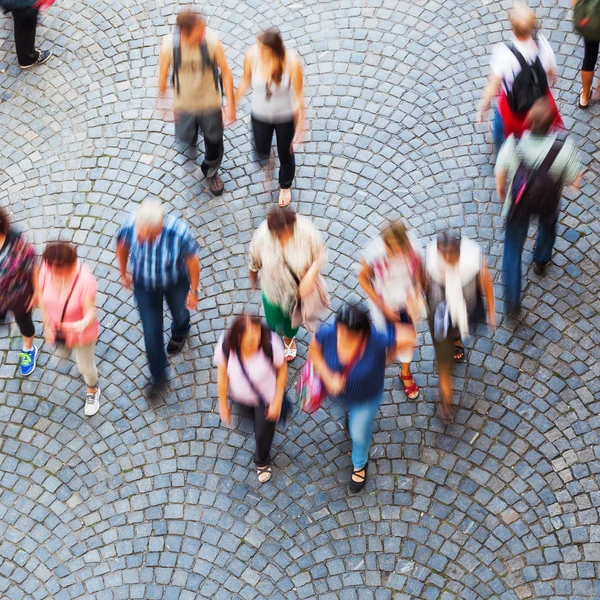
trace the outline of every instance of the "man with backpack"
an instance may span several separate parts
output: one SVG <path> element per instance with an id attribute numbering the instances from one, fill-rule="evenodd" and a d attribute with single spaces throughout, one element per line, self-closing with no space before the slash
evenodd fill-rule
<path id="1" fill-rule="evenodd" d="M 493 100 L 497 98 L 492 125 L 494 148 L 497 154 L 505 139 L 512 134 L 519 138 L 524 130 L 524 122 L 528 112 L 536 100 L 547 97 L 554 111 L 554 125 L 563 125 L 548 85 L 556 79 L 556 59 L 554 53 L 547 40 L 539 34 L 536 41 L 533 37 L 536 27 L 536 16 L 527 5 L 516 4 L 509 13 L 513 35 L 511 42 L 499 44 L 495 47 L 491 61 L 491 73 L 482 97 L 477 114 L 477 123 L 481 123 L 484 115 Z"/>
<path id="2" fill-rule="evenodd" d="M 528 130 L 518 141 L 513 134 L 507 139 L 498 156 L 496 167 L 496 186 L 499 199 L 504 200 L 502 216 L 506 217 L 503 271 L 507 312 L 516 318 L 520 309 L 521 283 L 521 256 L 531 217 L 539 216 L 539 225 L 533 260 L 534 273 L 542 276 L 551 258 L 555 241 L 562 189 L 566 185 L 579 186 L 582 168 L 577 149 L 570 140 L 549 132 L 554 119 L 552 108 L 547 99 L 543 98 L 535 102 L 525 121 Z"/>
<path id="3" fill-rule="evenodd" d="M 201 168 L 209 183 L 210 191 L 216 196 L 222 194 L 224 187 L 219 173 L 224 151 L 223 137 L 224 115 L 226 126 L 235 120 L 235 104 L 233 78 L 225 56 L 223 47 L 215 32 L 207 28 L 201 14 L 187 8 L 178 14 L 174 32 L 163 39 L 159 60 L 159 95 L 165 95 L 171 67 L 174 92 L 175 134 L 182 141 L 191 145 L 196 145 L 199 130 L 203 136 L 205 144 L 205 155 Z M 223 112 L 222 106 L 222 89 L 223 85 L 228 104 Z"/>

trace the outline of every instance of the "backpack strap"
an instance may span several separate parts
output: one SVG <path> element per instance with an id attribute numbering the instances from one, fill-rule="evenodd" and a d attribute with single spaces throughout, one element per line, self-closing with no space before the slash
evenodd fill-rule
<path id="1" fill-rule="evenodd" d="M 181 94 L 180 93 L 179 70 L 181 63 L 181 54 L 180 31 L 176 26 L 173 31 L 172 53 L 173 63 L 173 82 L 177 95 Z"/>
<path id="2" fill-rule="evenodd" d="M 564 145 L 564 141 L 559 139 L 555 139 L 549 151 L 544 159 L 540 165 L 539 169 L 543 172 L 548 172 Z"/>
<path id="3" fill-rule="evenodd" d="M 214 61 L 214 57 L 211 57 L 208 46 L 205 34 L 203 41 L 200 45 L 200 51 L 202 62 L 202 66 L 203 70 L 210 69 L 212 72 L 214 81 L 215 89 L 219 92 L 219 85 L 220 81 L 218 68 L 216 62 Z"/>
<path id="4" fill-rule="evenodd" d="M 522 54 L 517 50 L 516 46 L 512 43 L 506 43 L 506 45 L 511 51 L 517 59 L 522 69 L 527 68 L 525 67 L 529 66 Z"/>

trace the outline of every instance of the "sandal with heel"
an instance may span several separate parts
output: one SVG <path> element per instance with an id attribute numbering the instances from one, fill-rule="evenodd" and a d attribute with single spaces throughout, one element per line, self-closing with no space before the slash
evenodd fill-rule
<path id="1" fill-rule="evenodd" d="M 363 468 L 357 469 L 353 469 L 349 487 L 351 493 L 357 493 L 361 491 L 364 487 L 366 483 L 367 476 L 367 472 L 368 462 Z"/>
<path id="2" fill-rule="evenodd" d="M 412 384 L 408 385 L 403 383 L 405 393 L 408 399 L 413 400 L 417 399 L 419 395 L 419 391 L 420 391 L 418 386 L 414 380 L 412 374 L 410 375 L 401 375 L 400 377 L 403 382 L 408 381 L 412 381 Z"/>

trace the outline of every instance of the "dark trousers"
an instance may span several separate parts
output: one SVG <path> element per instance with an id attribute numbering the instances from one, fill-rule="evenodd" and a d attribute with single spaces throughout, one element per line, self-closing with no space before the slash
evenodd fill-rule
<path id="1" fill-rule="evenodd" d="M 272 445 L 277 423 L 266 419 L 266 408 L 263 406 L 249 406 L 236 403 L 239 408 L 242 415 L 253 419 L 254 423 L 255 445 L 256 447 L 254 457 L 254 462 L 257 467 L 262 467 L 269 464 L 269 456 Z"/>
<path id="2" fill-rule="evenodd" d="M 506 301 L 509 310 L 515 309 L 520 305 L 521 289 L 521 262 L 523 246 L 528 234 L 530 219 L 526 217 L 513 222 L 507 221 L 505 231 L 505 240 L 503 262 L 503 274 L 506 291 Z M 540 216 L 537 237 L 533 261 L 544 264 L 550 262 L 556 237 L 556 227 L 558 215 Z"/>
<path id="3" fill-rule="evenodd" d="M 584 44 L 585 50 L 583 62 L 581 70 L 587 72 L 594 72 L 599 52 L 600 42 L 594 41 L 584 39 Z"/>
<path id="4" fill-rule="evenodd" d="M 22 66 L 27 66 L 33 64 L 37 58 L 37 53 L 35 49 L 35 40 L 38 12 L 37 8 L 12 9 L 14 24 L 14 33 L 16 50 L 18 62 Z"/>
<path id="5" fill-rule="evenodd" d="M 176 115 L 175 128 L 176 137 L 186 143 L 193 146 L 197 145 L 198 133 L 202 133 L 205 145 L 205 154 L 201 169 L 206 177 L 213 177 L 218 171 L 221 165 L 224 153 L 224 133 L 222 113 L 220 110 L 197 114 L 180 112 Z"/>
<path id="6" fill-rule="evenodd" d="M 165 381 L 167 361 L 163 336 L 163 317 L 164 313 L 163 302 L 165 298 L 172 317 L 171 336 L 176 339 L 184 339 L 190 329 L 190 314 L 185 305 L 190 285 L 187 277 L 182 279 L 175 285 L 166 289 L 149 289 L 138 283 L 134 283 L 134 294 L 142 322 L 144 338 L 150 371 L 155 384 L 159 384 Z"/>
<path id="7" fill-rule="evenodd" d="M 290 189 L 295 175 L 295 157 L 291 147 L 295 131 L 295 126 L 294 121 L 279 123 L 268 123 L 258 120 L 253 115 L 251 119 L 256 152 L 263 158 L 270 156 L 273 134 L 275 132 L 280 165 L 279 176 L 279 184 L 282 189 Z"/>
<path id="8" fill-rule="evenodd" d="M 29 302 L 29 298 L 23 302 L 9 306 L 2 312 L 0 312 L 0 316 L 4 319 L 7 312 L 12 312 L 21 334 L 24 337 L 33 337 L 35 334 L 35 329 L 32 318 L 32 311 L 27 311 L 26 307 Z"/>

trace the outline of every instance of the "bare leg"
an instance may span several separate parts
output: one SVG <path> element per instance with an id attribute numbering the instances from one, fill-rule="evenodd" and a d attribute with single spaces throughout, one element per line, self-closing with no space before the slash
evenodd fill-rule
<path id="1" fill-rule="evenodd" d="M 583 106 L 587 106 L 589 104 L 591 95 L 591 89 L 593 81 L 594 75 L 594 71 L 581 71 L 582 91 L 580 101 Z"/>
<path id="2" fill-rule="evenodd" d="M 439 376 L 441 403 L 440 410 L 442 418 L 446 423 L 452 420 L 452 388 L 451 365 L 439 365 Z"/>
<path id="3" fill-rule="evenodd" d="M 33 346 L 33 343 L 34 337 L 27 337 L 23 336 L 23 349 L 27 351 L 31 350 Z"/>

